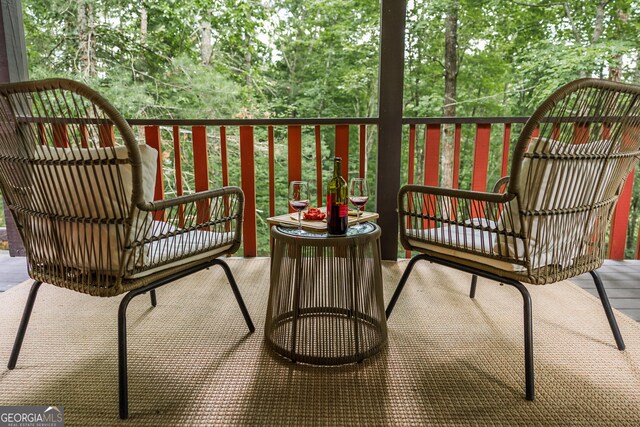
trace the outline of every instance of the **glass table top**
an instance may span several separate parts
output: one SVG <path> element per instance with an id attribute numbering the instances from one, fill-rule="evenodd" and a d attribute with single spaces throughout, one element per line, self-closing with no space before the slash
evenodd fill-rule
<path id="1" fill-rule="evenodd" d="M 309 238 L 317 238 L 321 239 L 328 238 L 337 238 L 350 237 L 372 233 L 377 228 L 372 222 L 364 222 L 359 225 L 350 225 L 347 229 L 346 235 L 331 235 L 324 231 L 315 231 L 299 230 L 296 228 L 286 227 L 282 225 L 276 225 L 278 231 L 288 235 Z"/>

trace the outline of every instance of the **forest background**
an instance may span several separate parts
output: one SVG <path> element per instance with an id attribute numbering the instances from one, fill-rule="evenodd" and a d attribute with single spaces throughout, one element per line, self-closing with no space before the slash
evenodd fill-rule
<path id="1" fill-rule="evenodd" d="M 24 19 L 30 78 L 66 77 L 86 82 L 103 94 L 129 119 L 214 119 L 227 118 L 378 117 L 380 3 L 375 0 L 71 0 L 23 0 Z M 404 117 L 477 116 L 527 116 L 552 90 L 576 78 L 590 76 L 640 84 L 640 2 L 629 0 L 554 1 L 546 0 L 408 0 L 405 59 Z M 276 188 L 278 212 L 287 211 L 286 129 L 276 130 Z M 463 131 L 460 189 L 470 187 L 473 147 L 473 127 Z M 630 214 L 627 256 L 633 258 L 640 220 L 640 185 L 636 181 Z M 268 251 L 267 238 L 268 194 L 260 184 L 257 197 L 260 252 Z M 220 184 L 218 129 L 208 128 L 212 187 Z M 266 130 L 256 130 L 256 175 L 261 182 L 267 177 Z M 451 130 L 443 129 L 441 185 L 451 186 Z M 368 175 L 371 190 L 375 188 L 377 132 L 374 126 L 367 127 Z M 237 136 L 230 132 L 230 183 L 240 185 Z M 500 177 L 500 135 L 492 139 L 489 182 Z M 166 156 L 164 162 L 166 197 L 175 196 L 172 156 Z M 333 154 L 332 134 L 323 135 L 323 163 L 326 183 Z M 303 142 L 303 167 L 311 182 L 314 153 L 313 143 Z M 192 190 L 192 169 L 184 168 L 186 191 Z M 172 151 L 170 128 L 162 134 L 167 153 Z M 184 144 L 182 156 L 189 157 L 189 144 Z M 402 178 L 406 183 L 406 163 Z M 519 128 L 514 126 L 513 139 Z"/>

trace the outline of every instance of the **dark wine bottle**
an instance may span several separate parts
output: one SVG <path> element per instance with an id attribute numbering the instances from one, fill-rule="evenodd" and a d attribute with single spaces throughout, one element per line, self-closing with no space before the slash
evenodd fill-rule
<path id="1" fill-rule="evenodd" d="M 341 168 L 341 158 L 337 156 L 334 160 L 334 170 L 332 179 L 328 182 L 327 199 L 327 222 L 328 234 L 333 235 L 343 235 L 347 233 L 348 215 L 348 195 L 347 184 L 340 174 Z"/>

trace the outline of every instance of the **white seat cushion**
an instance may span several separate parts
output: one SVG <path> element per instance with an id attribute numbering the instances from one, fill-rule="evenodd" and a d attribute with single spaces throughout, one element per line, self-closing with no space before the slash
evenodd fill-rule
<path id="1" fill-rule="evenodd" d="M 180 233 L 179 229 L 168 223 L 160 221 L 153 221 L 152 228 L 152 237 L 169 236 L 154 240 L 145 245 L 144 256 L 144 265 L 153 267 L 137 273 L 124 275 L 128 279 L 133 279 L 143 277 L 157 272 L 221 254 L 230 249 L 234 242 L 235 232 L 218 232 L 199 230 L 194 230 Z M 175 258 L 175 262 L 165 263 Z"/>
<path id="2" fill-rule="evenodd" d="M 517 242 L 514 246 L 517 251 L 517 255 L 513 252 L 500 251 L 498 244 L 499 237 L 504 238 L 496 233 L 458 225 L 442 226 L 443 227 L 421 230 L 407 230 L 407 238 L 410 244 L 415 247 L 455 257 L 466 259 L 507 271 L 526 271 L 525 267 L 521 265 L 499 260 L 487 256 L 508 255 L 520 259 L 524 259 L 524 244 L 521 239 L 509 239 Z M 494 222 L 483 219 L 474 219 L 473 221 L 481 221 L 495 227 Z M 465 250 L 476 251 L 476 255 Z M 416 240 L 416 238 L 428 241 Z"/>

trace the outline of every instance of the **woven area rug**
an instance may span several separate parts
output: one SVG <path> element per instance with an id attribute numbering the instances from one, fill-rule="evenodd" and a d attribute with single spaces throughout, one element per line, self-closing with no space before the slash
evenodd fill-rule
<path id="1" fill-rule="evenodd" d="M 422 262 L 414 271 L 390 319 L 388 349 L 362 363 L 332 368 L 292 364 L 271 353 L 262 341 L 269 282 L 269 259 L 228 259 L 258 330 L 250 335 L 221 269 L 213 268 L 158 290 L 158 307 L 151 309 L 148 296 L 136 297 L 128 307 L 130 420 L 120 421 L 117 416 L 117 310 L 120 298 L 94 298 L 51 286 L 41 288 L 16 370 L 7 371 L 6 364 L 30 285 L 26 282 L 0 295 L 0 405 L 63 405 L 67 425 L 91 426 L 104 425 L 364 425 L 640 425 L 640 325 L 620 313 L 616 313 L 628 350 L 618 352 L 599 300 L 567 282 L 541 287 L 530 286 L 534 311 L 536 401 L 525 401 L 521 296 L 515 289 L 480 279 L 475 300 L 468 298 L 470 275 Z M 407 262 L 384 264 L 385 297 L 389 298 Z"/>

